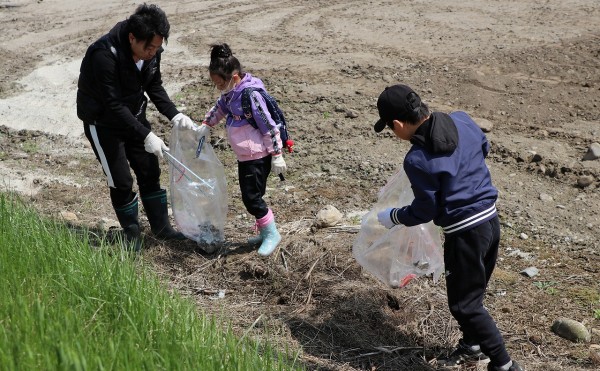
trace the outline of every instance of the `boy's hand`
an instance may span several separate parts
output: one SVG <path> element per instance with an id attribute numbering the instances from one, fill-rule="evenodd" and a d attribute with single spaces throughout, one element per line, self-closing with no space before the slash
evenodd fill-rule
<path id="1" fill-rule="evenodd" d="M 379 223 L 381 224 L 388 229 L 390 229 L 396 225 L 398 225 L 392 221 L 391 214 L 394 209 L 395 208 L 388 208 L 378 213 L 377 216 Z"/>

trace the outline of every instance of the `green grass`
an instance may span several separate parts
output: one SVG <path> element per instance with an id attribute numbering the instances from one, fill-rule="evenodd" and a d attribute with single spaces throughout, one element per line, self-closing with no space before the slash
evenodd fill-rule
<path id="1" fill-rule="evenodd" d="M 63 225 L 42 218 L 11 196 L 0 194 L 0 290 L 2 297 L 0 304 L 0 363 L 2 370 L 24 370 L 33 369 L 56 370 L 284 370 L 294 369 L 294 360 L 274 351 L 270 345 L 237 338 L 217 320 L 198 314 L 197 309 L 190 300 L 167 291 L 154 274 L 137 259 L 107 246 L 91 249 L 85 234 L 78 236 Z"/>
<path id="2" fill-rule="evenodd" d="M 39 148 L 37 144 L 32 142 L 26 142 L 22 144 L 21 143 L 22 150 L 29 154 L 33 154 L 38 152 L 39 150 Z"/>

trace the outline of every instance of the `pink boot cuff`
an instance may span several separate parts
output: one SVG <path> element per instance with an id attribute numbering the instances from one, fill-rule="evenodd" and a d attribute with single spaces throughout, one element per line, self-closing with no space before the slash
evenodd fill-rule
<path id="1" fill-rule="evenodd" d="M 259 229 L 263 228 L 267 225 L 274 221 L 274 215 L 271 209 L 268 209 L 268 213 L 263 217 L 259 219 L 256 220 L 256 224 Z"/>

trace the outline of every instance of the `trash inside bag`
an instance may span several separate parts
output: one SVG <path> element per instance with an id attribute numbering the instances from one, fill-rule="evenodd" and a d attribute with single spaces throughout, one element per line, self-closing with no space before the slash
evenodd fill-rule
<path id="1" fill-rule="evenodd" d="M 224 229 L 227 211 L 227 193 L 224 167 L 217 157 L 213 148 L 204 136 L 200 137 L 196 127 L 191 130 L 181 129 L 175 126 L 172 130 L 170 144 L 170 152 L 164 152 L 165 157 L 169 162 L 171 197 L 171 204 L 175 221 L 178 228 L 186 237 L 197 242 L 207 253 L 212 253 L 224 239 Z"/>
<path id="2" fill-rule="evenodd" d="M 362 218 L 361 228 L 353 246 L 353 255 L 363 268 L 383 282 L 391 287 L 405 287 L 413 278 L 432 274 L 435 283 L 444 271 L 442 242 L 439 229 L 432 222 L 410 227 L 399 225 L 389 230 L 378 222 L 377 213 L 389 207 L 398 207 L 409 205 L 414 198 L 409 180 L 402 168 L 397 174 L 393 175 L 379 193 L 378 200 L 371 211 Z"/>

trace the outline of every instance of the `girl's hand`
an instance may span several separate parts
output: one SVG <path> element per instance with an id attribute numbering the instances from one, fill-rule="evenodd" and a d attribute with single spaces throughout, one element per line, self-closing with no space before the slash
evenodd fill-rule
<path id="1" fill-rule="evenodd" d="M 204 122 L 201 125 L 195 129 L 199 134 L 200 137 L 204 136 L 206 141 L 210 141 L 210 131 L 211 127 Z"/>
<path id="2" fill-rule="evenodd" d="M 279 154 L 280 155 L 274 155 L 273 154 L 272 159 L 271 169 L 276 175 L 283 174 L 287 171 L 287 168 L 283 155 Z"/>

